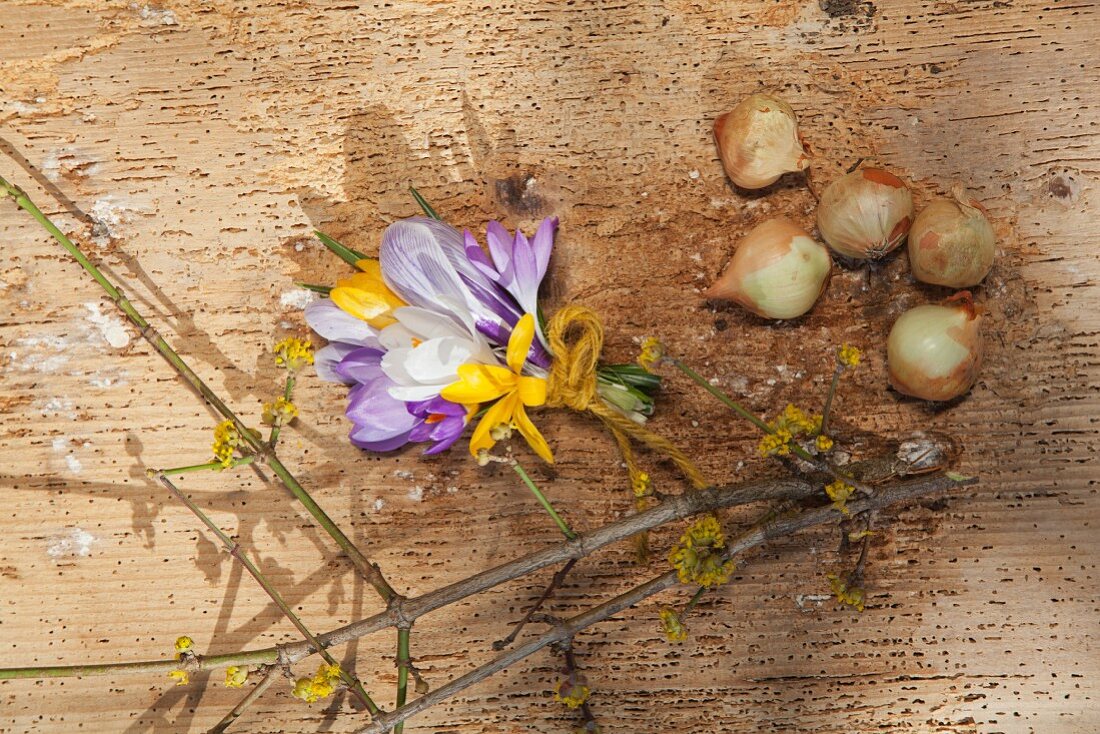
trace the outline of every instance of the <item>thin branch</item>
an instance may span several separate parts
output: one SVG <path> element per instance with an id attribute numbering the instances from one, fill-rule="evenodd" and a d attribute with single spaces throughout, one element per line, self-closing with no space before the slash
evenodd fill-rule
<path id="1" fill-rule="evenodd" d="M 528 610 L 524 616 L 515 626 L 512 631 L 507 637 L 493 642 L 492 647 L 494 651 L 502 650 L 513 642 L 532 617 L 550 597 L 561 584 L 576 563 L 578 559 L 570 559 L 563 567 L 556 572 L 537 600 Z"/>
<path id="2" fill-rule="evenodd" d="M 570 618 L 554 629 L 533 640 L 506 653 L 402 707 L 375 717 L 369 725 L 357 730 L 355 734 L 381 734 L 399 722 L 404 721 L 550 645 L 572 638 L 580 631 L 635 605 L 645 599 L 678 583 L 677 571 L 672 570 L 585 612 Z M 774 538 L 791 534 L 812 526 L 837 520 L 837 512 L 830 507 L 824 507 L 778 518 L 772 522 L 754 529 L 730 542 L 725 557 L 730 558 Z M 957 481 L 941 473 L 883 488 L 871 496 L 849 503 L 853 512 L 876 509 L 936 492 L 975 483 L 975 479 Z"/>
<path id="3" fill-rule="evenodd" d="M 265 672 L 263 677 L 225 717 L 209 730 L 208 734 L 223 734 L 241 715 L 246 709 L 266 691 L 279 676 L 276 673 L 276 668 L 270 666 Z"/>
<path id="4" fill-rule="evenodd" d="M 408 678 L 411 665 L 410 644 L 410 635 L 411 629 L 406 627 L 399 627 L 397 639 L 397 654 L 396 659 L 398 670 L 398 675 L 396 701 L 396 709 L 404 706 L 407 699 Z M 394 734 L 402 734 L 404 723 L 400 722 L 394 728 Z"/>
<path id="5" fill-rule="evenodd" d="M 207 403 L 226 419 L 231 421 L 256 455 L 263 458 L 292 494 L 300 501 L 351 560 L 353 564 L 384 600 L 389 602 L 398 596 L 379 571 L 354 545 L 312 498 L 271 451 L 191 368 L 122 293 L 44 213 L 38 208 L 24 191 L 0 176 L 0 189 L 14 200 L 17 205 L 33 216 L 103 289 L 110 299 L 139 331 L 141 335 Z"/>
<path id="6" fill-rule="evenodd" d="M 367 693 L 358 679 L 340 666 L 327 650 L 321 641 L 310 631 L 259 569 L 244 553 L 240 545 L 223 532 L 217 524 L 167 477 L 157 473 L 156 478 L 200 520 L 210 531 L 214 533 L 230 553 L 253 577 L 282 612 L 308 641 L 311 647 L 316 650 L 329 665 L 334 665 L 339 669 L 341 678 L 372 714 L 377 714 L 380 710 Z"/>

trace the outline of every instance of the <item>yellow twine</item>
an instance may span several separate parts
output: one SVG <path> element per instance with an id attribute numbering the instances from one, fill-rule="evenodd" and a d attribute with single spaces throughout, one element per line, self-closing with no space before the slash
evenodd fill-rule
<path id="1" fill-rule="evenodd" d="M 548 377 L 547 405 L 554 407 L 567 407 L 580 412 L 589 412 L 597 416 L 608 428 L 622 451 L 632 482 L 639 472 L 628 439 L 633 439 L 653 450 L 668 456 L 697 490 L 710 485 L 692 461 L 671 442 L 630 419 L 604 402 L 597 393 L 597 369 L 604 338 L 603 326 L 597 314 L 586 306 L 568 305 L 556 312 L 549 322 L 547 332 L 550 350 L 554 356 Z"/>

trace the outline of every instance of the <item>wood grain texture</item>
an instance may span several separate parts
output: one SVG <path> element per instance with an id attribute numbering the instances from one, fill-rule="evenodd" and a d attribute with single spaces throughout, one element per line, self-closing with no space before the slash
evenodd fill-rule
<path id="1" fill-rule="evenodd" d="M 837 555 L 836 530 L 798 536 L 747 558 L 734 583 L 701 606 L 687 644 L 669 647 L 657 630 L 656 604 L 641 606 L 579 637 L 576 648 L 594 689 L 592 707 L 608 731 L 794 731 L 1091 732 L 1100 729 L 1097 447 L 1099 310 L 1095 221 L 1100 129 L 1100 8 L 1082 0 L 611 2 L 411 2 L 8 0 L 0 5 L 0 137 L 28 163 L 5 157 L 0 165 L 102 262 L 204 377 L 253 420 L 279 387 L 266 350 L 278 336 L 302 333 L 301 300 L 291 281 L 330 282 L 345 270 L 309 236 L 315 227 L 370 253 L 386 223 L 416 211 L 404 188 L 412 182 L 454 223 L 477 230 L 491 217 L 528 228 L 549 214 L 562 221 L 549 287 L 552 301 L 580 300 L 605 316 L 610 358 L 632 359 L 638 337 L 654 333 L 761 413 L 822 399 L 832 345 L 850 340 L 869 355 L 840 398 L 839 438 L 857 454 L 874 446 L 870 434 L 901 435 L 928 426 L 960 438 L 964 471 L 982 474 L 980 488 L 883 516 L 868 571 L 869 609 L 858 616 L 827 601 L 824 574 L 854 560 Z M 292 628 L 143 470 L 207 459 L 214 420 L 32 221 L 7 204 L 0 209 L 0 538 L 0 664 L 25 665 L 144 659 L 169 653 L 175 636 L 189 633 L 202 651 L 222 652 L 295 639 Z M 698 296 L 725 264 L 739 235 L 776 212 L 812 226 L 813 200 L 795 180 L 752 195 L 730 189 L 710 139 L 710 120 L 761 86 L 779 92 L 797 109 L 824 182 L 863 156 L 912 180 L 919 204 L 962 180 L 990 207 L 999 239 L 997 265 L 976 296 L 989 307 L 988 363 L 971 397 L 938 411 L 885 390 L 884 342 L 902 309 L 944 295 L 912 284 L 904 255 L 867 271 L 839 269 L 815 311 L 797 322 L 773 326 Z M 404 593 L 419 594 L 555 541 L 557 532 L 508 471 L 479 470 L 462 450 L 440 459 L 364 455 L 346 444 L 342 390 L 310 378 L 300 384 L 301 420 L 285 434 L 285 454 L 321 503 Z M 379 611 L 379 603 L 282 489 L 253 472 L 186 478 L 182 485 L 249 548 L 313 630 L 327 629 Z M 205 731 L 240 698 L 213 679 L 171 688 L 170 681 L 123 677 L 0 683 L 0 729 L 7 731 Z M 538 655 L 415 720 L 407 732 L 568 732 L 575 719 L 549 696 L 561 661 Z M 628 491 L 610 439 L 585 417 L 548 413 L 539 417 L 559 462 L 535 475 L 576 526 L 589 529 L 629 511 Z M 481 663 L 552 571 L 421 619 L 412 655 L 437 685 Z M 744 477 L 780 471 L 755 457 L 753 433 L 681 378 L 671 376 L 653 427 L 678 441 L 713 476 Z M 306 707 L 278 682 L 237 725 L 239 732 L 349 731 L 361 721 L 346 701 Z M 626 543 L 580 564 L 550 610 L 564 616 L 583 610 L 655 573 L 632 565 Z M 394 640 L 387 633 L 351 645 L 358 675 L 392 706 Z M 669 469 L 645 457 L 665 490 L 681 489 Z M 673 530 L 652 539 L 663 552 Z"/>

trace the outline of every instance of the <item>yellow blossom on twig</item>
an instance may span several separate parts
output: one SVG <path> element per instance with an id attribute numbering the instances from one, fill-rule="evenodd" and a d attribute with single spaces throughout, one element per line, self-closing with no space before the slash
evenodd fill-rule
<path id="1" fill-rule="evenodd" d="M 864 611 L 864 598 L 865 594 L 863 589 L 857 586 L 853 586 L 835 574 L 830 574 L 826 575 L 829 581 L 832 592 L 836 597 L 839 602 L 851 606 L 860 612 Z"/>
<path id="2" fill-rule="evenodd" d="M 273 348 L 276 365 L 295 371 L 303 367 L 314 363 L 314 357 L 311 343 L 307 340 L 303 340 L 295 337 L 288 337 L 276 343 Z"/>
<path id="3" fill-rule="evenodd" d="M 574 683 L 567 679 L 564 679 L 559 681 L 555 688 L 554 699 L 572 709 L 578 708 L 584 704 L 588 699 L 591 692 L 588 686 L 578 683 Z"/>
<path id="4" fill-rule="evenodd" d="M 188 636 L 180 636 L 175 641 L 174 645 L 177 653 L 183 653 L 190 652 L 194 645 L 193 639 Z"/>
<path id="5" fill-rule="evenodd" d="M 833 440 L 828 436 L 824 434 L 819 434 L 816 439 L 815 444 L 818 451 L 823 453 L 831 450 L 834 444 Z"/>
<path id="6" fill-rule="evenodd" d="M 168 676 L 176 681 L 176 685 L 179 686 L 185 685 L 189 683 L 189 673 L 185 670 L 173 670 L 168 673 Z"/>
<path id="7" fill-rule="evenodd" d="M 845 515 L 849 515 L 851 513 L 846 506 L 846 501 L 850 498 L 854 491 L 854 487 L 845 483 L 840 480 L 836 480 L 825 487 L 825 491 L 831 500 L 834 507 Z"/>
<path id="8" fill-rule="evenodd" d="M 662 625 L 662 630 L 667 640 L 672 643 L 676 643 L 683 642 L 687 637 L 687 629 L 681 617 L 674 609 L 668 607 L 664 607 L 659 610 L 659 614 Z"/>
<path id="9" fill-rule="evenodd" d="M 849 344 L 844 344 L 837 350 L 837 358 L 840 365 L 851 368 L 859 365 L 862 357 L 861 351 L 857 348 Z"/>
<path id="10" fill-rule="evenodd" d="M 654 337 L 646 337 L 642 342 L 641 351 L 637 359 L 638 364 L 647 371 L 651 371 L 654 364 L 663 358 L 665 350 L 661 341 Z"/>
<path id="11" fill-rule="evenodd" d="M 269 425 L 285 425 L 298 416 L 298 410 L 295 404 L 281 395 L 277 400 L 272 403 L 265 403 L 263 407 L 262 418 L 263 423 Z"/>
<path id="12" fill-rule="evenodd" d="M 228 688 L 242 688 L 247 679 L 249 672 L 247 667 L 237 666 L 229 666 L 225 672 L 225 686 Z"/>
<path id="13" fill-rule="evenodd" d="M 716 518 L 712 515 L 706 515 L 693 523 L 682 536 L 678 544 L 672 548 L 668 561 L 678 572 L 678 578 L 683 583 L 693 583 L 708 588 L 725 583 L 737 566 L 732 561 L 722 559 L 722 551 L 725 547 L 724 535 Z"/>
<path id="14" fill-rule="evenodd" d="M 783 456 L 790 454 L 790 443 L 793 437 L 790 431 L 784 428 L 778 428 L 775 433 L 766 435 L 762 438 L 758 446 L 760 456 L 765 457 L 774 455 Z"/>
<path id="15" fill-rule="evenodd" d="M 300 678 L 296 682 L 292 695 L 308 703 L 312 703 L 332 695 L 340 678 L 340 666 L 322 663 L 317 672 L 312 678 Z"/>
<path id="16" fill-rule="evenodd" d="M 213 452 L 215 459 L 221 463 L 224 468 L 228 468 L 232 463 L 235 450 L 240 442 L 240 434 L 232 421 L 227 420 L 220 423 L 215 427 L 214 434 Z"/>
<path id="17" fill-rule="evenodd" d="M 864 530 L 849 532 L 848 535 L 848 540 L 851 542 L 857 542 L 867 537 L 878 534 L 876 532 L 866 529 L 862 529 Z"/>
<path id="18" fill-rule="evenodd" d="M 647 472 L 639 472 L 632 478 L 632 489 L 635 497 L 640 498 L 649 496 L 651 489 L 651 479 Z"/>

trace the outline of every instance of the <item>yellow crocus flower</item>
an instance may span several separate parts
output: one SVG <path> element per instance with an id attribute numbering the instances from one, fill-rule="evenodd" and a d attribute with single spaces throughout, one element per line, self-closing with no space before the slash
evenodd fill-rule
<path id="1" fill-rule="evenodd" d="M 394 309 L 408 305 L 391 290 L 382 279 L 381 267 L 378 260 L 366 259 L 356 262 L 361 272 L 339 281 L 329 294 L 332 301 L 345 312 L 362 320 L 377 329 L 381 329 L 397 321 L 392 313 Z"/>
<path id="2" fill-rule="evenodd" d="M 547 380 L 541 378 L 522 374 L 522 369 L 535 334 L 535 320 L 531 314 L 526 314 L 517 323 L 510 336 L 506 354 L 507 366 L 479 364 L 463 364 L 456 369 L 459 380 L 443 389 L 440 396 L 449 401 L 466 405 L 496 401 L 487 411 L 472 434 L 470 445 L 471 452 L 476 458 L 480 451 L 491 449 L 496 443 L 491 430 L 501 425 L 518 430 L 538 456 L 549 463 L 553 463 L 553 455 L 546 441 L 527 415 L 525 407 L 545 405 L 547 393 Z"/>

